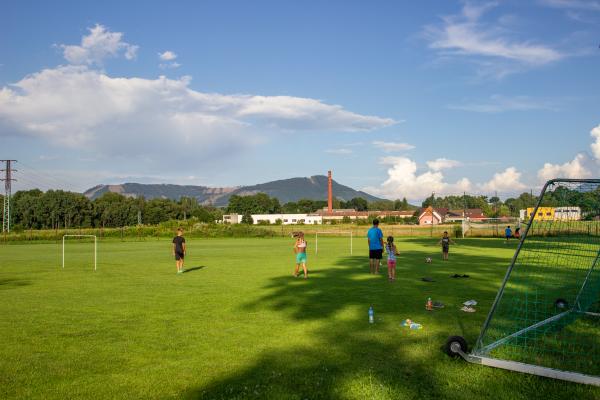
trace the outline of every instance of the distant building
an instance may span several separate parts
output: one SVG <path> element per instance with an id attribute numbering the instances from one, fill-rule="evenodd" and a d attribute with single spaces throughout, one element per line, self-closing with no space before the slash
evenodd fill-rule
<path id="1" fill-rule="evenodd" d="M 422 210 L 418 218 L 419 225 L 435 225 L 444 223 L 446 217 L 448 213 L 448 209 L 444 208 L 438 208 L 434 209 L 430 206 Z"/>
<path id="2" fill-rule="evenodd" d="M 334 209 L 330 211 L 325 208 L 316 212 L 323 217 L 323 221 L 332 220 L 340 221 L 347 217 L 352 220 L 361 219 L 367 219 L 391 217 L 403 219 L 412 217 L 414 215 L 414 211 L 398 211 L 394 210 L 384 211 L 375 210 L 367 211 L 357 211 L 353 209 Z"/>
<path id="3" fill-rule="evenodd" d="M 445 218 L 445 222 L 460 222 L 465 220 L 470 221 L 480 221 L 486 218 L 482 210 L 478 208 L 471 209 L 465 209 L 449 210 Z"/>
<path id="4" fill-rule="evenodd" d="M 565 207 L 539 207 L 535 216 L 535 220 L 581 220 L 582 215 L 580 207 L 574 206 L 569 206 Z M 525 210 L 520 210 L 520 219 L 523 220 L 531 218 L 535 209 L 534 207 L 530 207 Z"/>
<path id="5" fill-rule="evenodd" d="M 317 214 L 251 214 L 253 224 L 257 225 L 261 223 L 276 224 L 280 221 L 282 225 L 301 224 L 322 224 L 323 220 L 321 216 Z M 223 223 L 236 224 L 241 223 L 242 215 L 234 213 L 232 214 L 227 214 L 223 216 Z"/>

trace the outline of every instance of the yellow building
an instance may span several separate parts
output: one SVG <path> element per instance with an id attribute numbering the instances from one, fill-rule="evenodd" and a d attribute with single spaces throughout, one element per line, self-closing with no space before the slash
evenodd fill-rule
<path id="1" fill-rule="evenodd" d="M 555 208 L 553 207 L 539 207 L 537 211 L 537 216 L 536 214 L 535 220 L 539 221 L 542 220 L 554 220 Z M 530 207 L 528 208 L 527 209 L 527 215 L 530 219 L 534 211 L 534 207 Z"/>
<path id="2" fill-rule="evenodd" d="M 580 207 L 574 206 L 568 206 L 564 207 L 540 207 L 535 218 L 537 221 L 544 220 L 581 220 L 582 216 L 582 212 Z M 521 220 L 530 219 L 535 208 L 530 207 L 525 210 L 520 210 L 520 216 Z"/>

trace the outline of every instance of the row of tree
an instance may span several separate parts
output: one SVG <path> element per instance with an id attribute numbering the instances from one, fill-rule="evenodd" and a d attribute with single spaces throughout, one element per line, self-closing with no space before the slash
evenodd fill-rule
<path id="1" fill-rule="evenodd" d="M 248 214 L 292 213 L 312 213 L 327 207 L 327 201 L 321 200 L 301 199 L 296 202 L 289 202 L 281 205 L 277 198 L 271 197 L 264 193 L 256 193 L 258 194 L 244 196 L 234 195 L 230 197 L 226 212 L 231 213 L 235 213 L 243 215 Z M 411 206 L 406 199 L 392 201 L 390 200 L 380 200 L 373 202 L 368 202 L 364 199 L 359 197 L 346 201 L 335 198 L 333 200 L 333 208 L 338 209 L 354 209 L 358 211 L 381 210 L 407 210 L 416 209 L 417 207 Z"/>
<path id="2" fill-rule="evenodd" d="M 327 201 L 305 199 L 281 205 L 278 199 L 263 193 L 245 196 L 232 195 L 225 209 L 200 205 L 195 198 L 183 197 L 177 201 L 166 199 L 151 199 L 126 197 L 116 193 L 106 193 L 101 197 L 93 201 L 81 194 L 59 190 L 50 190 L 46 192 L 35 189 L 15 193 L 11 199 L 11 217 L 13 227 L 17 229 L 52 229 L 82 227 L 113 227 L 132 226 L 139 223 L 148 224 L 157 224 L 169 220 L 186 219 L 192 217 L 201 222 L 211 223 L 222 219 L 223 212 L 245 215 L 246 223 L 250 214 L 289 213 L 312 213 L 327 206 Z M 480 208 L 487 217 L 518 216 L 519 210 L 534 206 L 539 198 L 529 193 L 523 193 L 519 196 L 501 201 L 498 197 L 476 196 L 466 195 L 429 198 L 422 202 L 422 208 L 432 205 L 437 208 L 459 209 L 468 208 Z M 581 207 L 584 212 L 600 210 L 600 195 L 598 191 L 579 191 L 562 187 L 546 195 L 543 205 L 548 206 L 568 205 Z M 416 206 L 411 206 L 406 199 L 393 201 L 389 200 L 382 200 L 370 203 L 361 198 L 355 198 L 348 201 L 334 199 L 334 208 L 355 209 L 359 211 L 384 210 L 416 210 Z M 4 199 L 0 196 L 0 202 Z"/>
<path id="3" fill-rule="evenodd" d="M 174 219 L 183 219 L 194 217 L 203 222 L 212 222 L 222 218 L 222 211 L 213 207 L 207 207 L 199 205 L 196 199 L 184 197 L 177 201 L 166 199 L 151 199 L 125 197 L 116 193 L 107 193 L 93 201 L 81 194 L 59 190 L 50 190 L 46 192 L 35 189 L 16 192 L 11 199 L 11 216 L 12 226 L 16 229 L 53 229 L 83 227 L 113 227 L 132 226 L 139 223 L 148 224 L 155 224 Z"/>
<path id="4" fill-rule="evenodd" d="M 526 192 L 515 198 L 508 198 L 503 201 L 499 197 L 475 196 L 470 195 L 429 198 L 422 202 L 422 207 L 427 207 L 433 204 L 434 208 L 446 208 L 450 209 L 477 208 L 481 209 L 486 217 L 494 218 L 504 216 L 511 216 L 515 217 L 519 216 L 519 211 L 536 205 L 538 201 L 538 197 Z M 597 190 L 591 190 L 587 191 L 570 189 L 566 187 L 558 187 L 554 191 L 546 193 L 543 200 L 542 206 L 577 206 L 581 208 L 584 213 L 597 212 L 600 208 L 600 192 Z"/>

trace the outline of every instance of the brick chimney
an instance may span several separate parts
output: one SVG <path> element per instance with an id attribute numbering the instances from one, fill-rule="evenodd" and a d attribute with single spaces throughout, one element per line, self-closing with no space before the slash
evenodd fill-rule
<path id="1" fill-rule="evenodd" d="M 332 186 L 332 172 L 328 170 L 328 213 L 332 215 L 333 209 L 333 205 Z"/>

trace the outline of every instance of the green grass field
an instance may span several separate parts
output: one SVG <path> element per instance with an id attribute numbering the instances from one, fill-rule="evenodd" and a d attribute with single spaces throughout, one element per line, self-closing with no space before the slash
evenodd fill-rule
<path id="1" fill-rule="evenodd" d="M 69 243 L 66 269 L 59 268 L 61 247 L 55 243 L 18 243 L 0 246 L 0 399 L 208 398 L 361 399 L 534 399 L 600 399 L 600 389 L 469 364 L 446 356 L 440 349 L 449 335 L 462 335 L 473 345 L 499 286 L 517 242 L 507 245 L 498 239 L 468 239 L 451 248 L 450 261 L 442 263 L 435 240 L 422 238 L 399 238 L 398 281 L 389 283 L 385 274 L 369 276 L 365 242 L 355 238 L 354 255 L 348 253 L 348 238 L 319 238 L 319 255 L 309 249 L 310 279 L 293 278 L 292 242 L 288 239 L 190 239 L 185 274 L 176 275 L 168 240 L 136 242 L 100 241 L 97 272 L 93 272 L 90 243 Z M 445 303 L 446 308 L 429 313 L 424 308 L 428 296 Z M 479 303 L 476 314 L 459 311 L 462 301 L 475 298 Z M 424 330 L 411 331 L 399 325 L 406 317 L 423 324 Z M 373 303 L 377 323 L 368 325 L 367 310 Z M 470 274 L 468 279 L 450 279 L 453 273 Z M 433 256 L 433 264 L 423 262 L 426 256 Z M 436 282 L 421 282 L 426 275 Z"/>

